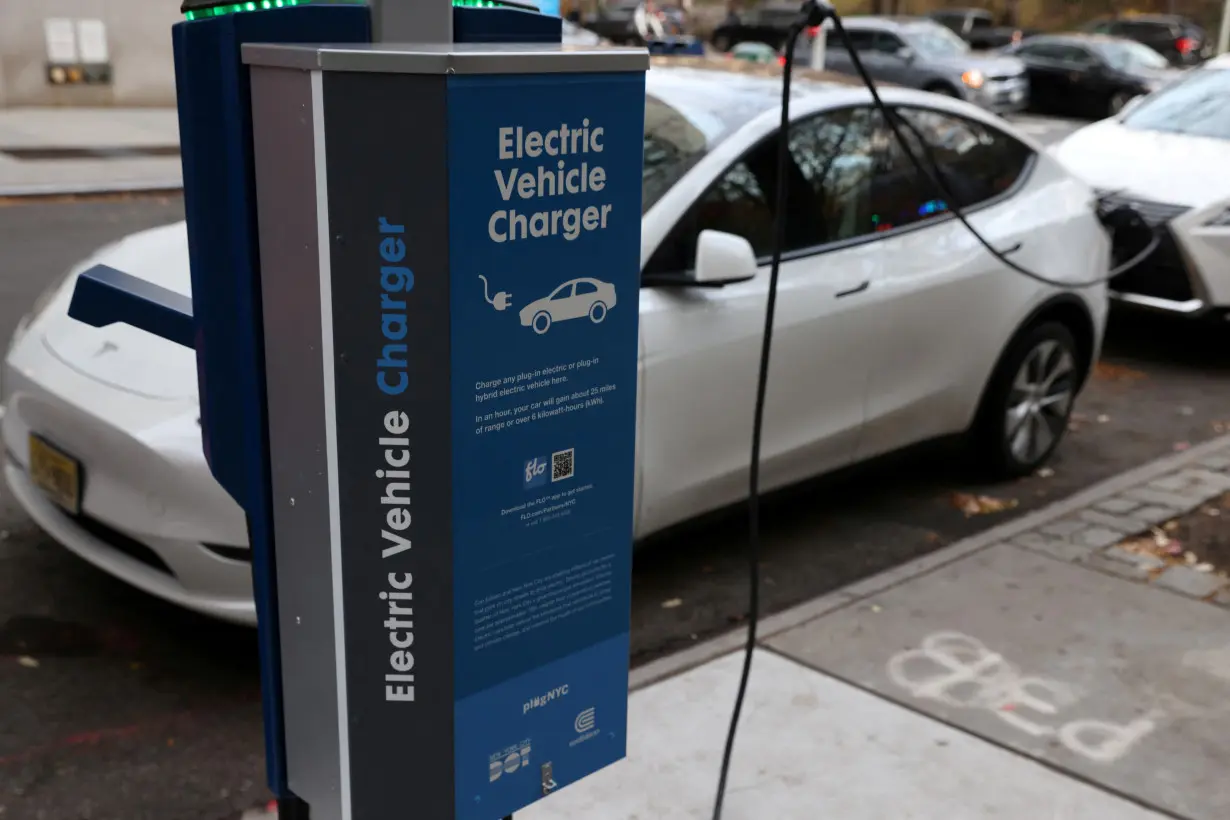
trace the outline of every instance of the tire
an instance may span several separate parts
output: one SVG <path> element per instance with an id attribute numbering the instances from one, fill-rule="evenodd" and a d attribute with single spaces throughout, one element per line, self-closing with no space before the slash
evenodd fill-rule
<path id="1" fill-rule="evenodd" d="M 549 329 L 552 323 L 551 315 L 545 311 L 539 311 L 533 318 L 531 322 L 531 326 L 535 332 L 540 335 L 545 334 Z"/>
<path id="2" fill-rule="evenodd" d="M 971 442 L 978 460 L 998 479 L 1016 478 L 1032 473 L 1049 459 L 1066 433 L 1077 391 L 1084 378 L 1084 365 L 1075 338 L 1064 324 L 1048 321 L 1025 329 L 1011 342 L 985 390 Z"/>
<path id="3" fill-rule="evenodd" d="M 955 88 L 945 83 L 935 83 L 923 89 L 928 92 L 937 94 L 948 97 L 959 98 L 960 95 Z"/>
<path id="4" fill-rule="evenodd" d="M 596 301 L 591 306 L 588 313 L 590 319 L 592 323 L 597 324 L 601 323 L 606 317 L 608 310 L 606 305 L 600 301 Z"/>

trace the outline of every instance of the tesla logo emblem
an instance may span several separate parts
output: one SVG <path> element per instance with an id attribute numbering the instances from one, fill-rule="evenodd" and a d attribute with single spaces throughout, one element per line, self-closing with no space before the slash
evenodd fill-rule
<path id="1" fill-rule="evenodd" d="M 95 354 L 95 358 L 100 357 L 108 353 L 117 351 L 119 347 L 110 341 L 105 341 Z"/>

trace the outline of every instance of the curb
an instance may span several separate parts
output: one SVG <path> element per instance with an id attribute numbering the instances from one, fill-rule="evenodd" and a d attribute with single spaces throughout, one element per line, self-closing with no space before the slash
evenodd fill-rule
<path id="1" fill-rule="evenodd" d="M 1109 478 L 1041 508 L 893 568 L 815 598 L 760 620 L 757 643 L 762 646 L 768 639 L 913 579 L 934 572 L 994 545 L 1012 540 L 1030 531 L 1071 515 L 1106 499 L 1158 479 L 1174 471 L 1200 462 L 1230 447 L 1230 433 L 1202 443 L 1182 452 L 1165 456 Z M 740 628 L 631 670 L 628 688 L 633 691 L 682 673 L 746 646 L 746 629 Z"/>
<path id="2" fill-rule="evenodd" d="M 45 198 L 75 196 L 100 196 L 135 193 L 181 193 L 183 188 L 182 179 L 177 177 L 158 180 L 101 183 L 93 185 L 73 184 L 41 184 L 0 186 L 0 198 Z"/>

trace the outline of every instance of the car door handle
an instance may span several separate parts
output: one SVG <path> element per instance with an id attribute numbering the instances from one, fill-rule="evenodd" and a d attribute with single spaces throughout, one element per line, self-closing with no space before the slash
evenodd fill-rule
<path id="1" fill-rule="evenodd" d="M 835 298 L 842 298 L 848 296 L 854 295 L 867 290 L 870 284 L 870 280 L 867 280 L 853 288 L 838 292 L 835 294 Z"/>
<path id="2" fill-rule="evenodd" d="M 1016 242 L 1016 243 L 1007 247 L 996 251 L 1000 254 L 1005 256 L 1013 254 L 1021 250 L 1023 246 L 1023 242 Z"/>

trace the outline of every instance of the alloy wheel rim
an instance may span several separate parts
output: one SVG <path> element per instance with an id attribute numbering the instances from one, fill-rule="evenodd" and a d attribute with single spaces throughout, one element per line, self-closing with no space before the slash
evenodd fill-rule
<path id="1" fill-rule="evenodd" d="M 1040 459 L 1057 441 L 1067 423 L 1075 392 L 1075 362 L 1070 352 L 1057 341 L 1047 340 L 1034 347 L 1026 357 L 1013 380 L 1007 403 L 1005 431 L 1005 443 L 1013 456 L 1019 463 L 1028 464 Z"/>

